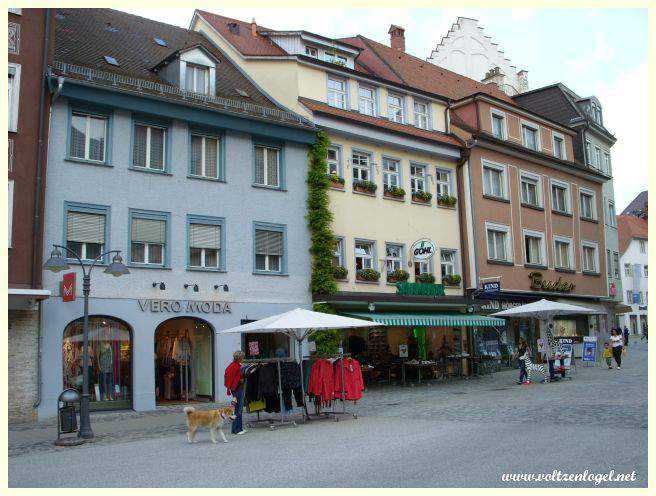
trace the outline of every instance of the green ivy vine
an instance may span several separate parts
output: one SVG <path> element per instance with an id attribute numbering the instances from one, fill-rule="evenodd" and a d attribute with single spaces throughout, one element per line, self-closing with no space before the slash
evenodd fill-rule
<path id="1" fill-rule="evenodd" d="M 330 182 L 327 173 L 327 152 L 330 141 L 324 131 L 319 131 L 315 142 L 310 148 L 308 156 L 309 161 L 308 174 L 307 220 L 311 238 L 312 270 L 310 288 L 312 294 L 319 294 L 328 295 L 336 292 L 337 290 L 332 263 L 332 256 L 334 248 L 335 238 L 331 228 L 333 216 L 329 208 L 329 201 L 328 190 Z"/>

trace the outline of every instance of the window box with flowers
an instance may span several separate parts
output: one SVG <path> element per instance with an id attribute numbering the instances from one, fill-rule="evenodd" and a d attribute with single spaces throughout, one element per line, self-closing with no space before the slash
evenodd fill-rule
<path id="1" fill-rule="evenodd" d="M 389 198 L 398 199 L 403 199 L 405 195 L 405 190 L 402 188 L 396 186 L 392 186 L 392 187 L 385 186 L 384 191 L 384 196 Z"/>
<path id="2" fill-rule="evenodd" d="M 327 176 L 329 180 L 329 184 L 331 188 L 342 189 L 343 191 L 345 183 L 345 179 L 341 177 L 336 174 L 332 173 L 334 174 L 328 174 Z"/>
<path id="3" fill-rule="evenodd" d="M 387 273 L 387 283 L 405 282 L 409 279 L 409 274 L 406 270 L 398 269 Z"/>
<path id="4" fill-rule="evenodd" d="M 356 280 L 360 281 L 377 282 L 380 277 L 380 273 L 373 269 L 361 269 L 356 272 Z"/>
<path id="5" fill-rule="evenodd" d="M 437 197 L 437 204 L 441 206 L 454 208 L 457 202 L 457 198 L 453 196 L 447 195 L 442 195 Z"/>
<path id="6" fill-rule="evenodd" d="M 358 192 L 367 194 L 374 195 L 377 189 L 377 185 L 371 181 L 365 180 L 353 180 L 353 189 Z"/>
<path id="7" fill-rule="evenodd" d="M 336 265 L 334 266 L 333 267 L 333 275 L 335 279 L 339 280 L 343 280 L 347 279 L 348 271 L 345 267 Z"/>
<path id="8" fill-rule="evenodd" d="M 425 274 L 420 274 L 415 276 L 415 281 L 420 283 L 433 284 L 435 283 L 435 276 L 429 273 L 423 273 Z"/>
<path id="9" fill-rule="evenodd" d="M 412 193 L 412 198 L 413 202 L 422 203 L 426 204 L 430 203 L 432 198 L 432 194 L 428 192 L 422 191 L 416 191 Z"/>
<path id="10" fill-rule="evenodd" d="M 448 286 L 459 286 L 461 281 L 461 276 L 456 274 L 446 274 L 442 279 L 443 284 L 447 285 Z"/>

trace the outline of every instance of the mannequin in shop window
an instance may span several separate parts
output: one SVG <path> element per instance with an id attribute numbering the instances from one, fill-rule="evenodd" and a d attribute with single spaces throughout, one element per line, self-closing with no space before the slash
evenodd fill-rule
<path id="1" fill-rule="evenodd" d="M 99 400 L 110 401 L 113 399 L 114 376 L 114 354 L 111 344 L 106 340 L 101 346 L 98 359 L 99 373 L 99 378 L 101 397 Z"/>
<path id="2" fill-rule="evenodd" d="M 191 341 L 189 337 L 189 331 L 185 329 L 183 336 L 175 341 L 173 348 L 173 359 L 178 364 L 180 373 L 180 399 L 188 400 L 190 395 L 189 393 L 190 387 L 190 370 L 192 354 L 192 350 Z"/>

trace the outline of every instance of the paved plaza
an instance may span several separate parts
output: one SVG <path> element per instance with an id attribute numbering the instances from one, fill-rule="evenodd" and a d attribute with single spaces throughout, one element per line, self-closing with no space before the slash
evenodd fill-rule
<path id="1" fill-rule="evenodd" d="M 267 487 L 272 486 L 318 487 L 327 486 L 364 487 L 391 486 L 429 487 L 488 486 L 511 487 L 530 486 L 594 486 L 594 482 L 574 483 L 511 483 L 500 480 L 503 473 L 551 473 L 554 469 L 566 473 L 635 472 L 635 482 L 601 483 L 613 487 L 645 487 L 647 479 L 647 344 L 638 340 L 631 343 L 622 370 L 578 366 L 572 381 L 524 386 L 515 385 L 516 370 L 445 384 L 379 387 L 366 391 L 363 401 L 357 405 L 358 419 L 344 417 L 341 421 L 322 420 L 275 430 L 253 428 L 244 436 L 228 436 L 229 444 L 211 444 L 207 430 L 200 433 L 195 444 L 186 443 L 184 417 L 177 407 L 147 413 L 93 414 L 92 419 L 96 442 L 78 447 L 61 448 L 51 445 L 57 431 L 52 423 L 9 428 L 9 484 L 13 487 L 72 486 L 208 487 L 219 486 Z"/>

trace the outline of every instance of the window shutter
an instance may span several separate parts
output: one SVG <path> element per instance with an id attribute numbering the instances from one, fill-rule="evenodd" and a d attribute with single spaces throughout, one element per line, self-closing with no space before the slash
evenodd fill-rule
<path id="1" fill-rule="evenodd" d="M 136 167 L 146 167 L 146 157 L 147 127 L 139 125 L 135 125 L 134 137 L 133 154 L 133 165 Z"/>
<path id="2" fill-rule="evenodd" d="M 261 230 L 256 230 L 255 237 L 255 245 L 256 254 L 261 255 L 276 255 L 283 256 L 283 236 L 282 232 Z"/>
<path id="3" fill-rule="evenodd" d="M 278 186 L 278 150 L 273 148 L 267 148 L 267 184 L 271 186 Z"/>
<path id="4" fill-rule="evenodd" d="M 69 212 L 67 216 L 67 241 L 90 243 L 104 244 L 105 234 L 105 215 L 99 214 L 94 214 L 79 212 Z"/>
<path id="5" fill-rule="evenodd" d="M 76 115 L 74 114 L 71 119 L 70 156 L 77 158 L 85 158 L 86 125 L 86 120 L 85 116 Z"/>
<path id="6" fill-rule="evenodd" d="M 189 246 L 192 248 L 197 248 L 220 249 L 220 227 L 213 225 L 191 224 L 189 232 L 190 239 L 189 240 Z"/>
<path id="7" fill-rule="evenodd" d="M 165 244 L 166 238 L 166 224 L 164 220 L 158 220 L 139 218 L 133 218 L 132 221 L 131 234 L 132 242 L 141 242 L 157 244 Z"/>
<path id="8" fill-rule="evenodd" d="M 192 136 L 191 149 L 191 173 L 195 175 L 202 175 L 202 137 L 198 136 Z"/>
<path id="9" fill-rule="evenodd" d="M 104 161 L 104 155 L 106 127 L 106 119 L 90 117 L 90 125 L 89 158 L 93 160 Z"/>
<path id="10" fill-rule="evenodd" d="M 150 128 L 151 133 L 150 154 L 150 167 L 162 170 L 164 169 L 164 150 L 165 130 L 158 128 Z"/>
<path id="11" fill-rule="evenodd" d="M 218 178 L 217 169 L 218 141 L 217 139 L 209 138 L 205 138 L 205 146 L 206 176 L 214 178 Z"/>
<path id="12" fill-rule="evenodd" d="M 255 184 L 265 184 L 264 171 L 264 158 L 265 148 L 257 146 L 255 149 Z"/>

